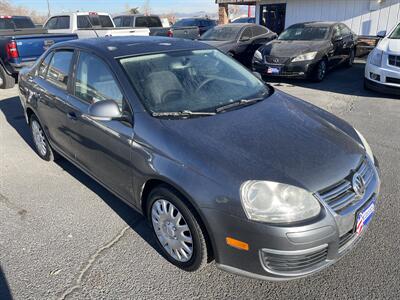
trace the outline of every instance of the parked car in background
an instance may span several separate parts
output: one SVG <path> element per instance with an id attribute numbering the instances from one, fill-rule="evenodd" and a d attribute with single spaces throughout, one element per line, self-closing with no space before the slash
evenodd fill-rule
<path id="1" fill-rule="evenodd" d="M 20 98 L 38 155 L 49 162 L 58 152 L 146 217 L 162 252 L 171 263 L 186 271 L 197 271 L 215 258 L 217 267 L 240 275 L 270 280 L 287 280 L 311 275 L 333 264 L 357 244 L 364 235 L 374 214 L 380 187 L 378 163 L 364 137 L 345 121 L 307 102 L 273 89 L 243 66 L 211 46 L 195 41 L 155 37 L 114 37 L 71 41 L 49 49 L 34 67 L 20 72 Z"/>
<path id="2" fill-rule="evenodd" d="M 163 28 L 164 27 L 169 27 L 167 28 L 171 27 L 172 24 L 170 22 L 168 18 L 164 17 L 162 18 L 160 18 L 162 23 Z"/>
<path id="3" fill-rule="evenodd" d="M 150 32 L 148 28 L 115 28 L 115 25 L 110 15 L 106 13 L 90 12 L 77 12 L 73 13 L 54 15 L 47 20 L 44 26 L 51 33 L 76 33 L 79 38 L 88 38 L 110 36 L 148 36 Z"/>
<path id="4" fill-rule="evenodd" d="M 241 17 L 243 18 L 238 18 L 232 21 L 231 23 L 250 23 L 255 24 L 256 22 L 256 18 L 254 17 Z"/>
<path id="5" fill-rule="evenodd" d="M 175 28 L 191 26 L 195 26 L 199 28 L 200 35 L 204 34 L 205 32 L 214 27 L 217 25 L 217 21 L 206 18 L 186 18 L 184 19 L 179 20 L 172 26 L 173 30 Z"/>
<path id="6" fill-rule="evenodd" d="M 149 28 L 151 36 L 161 36 L 192 39 L 197 39 L 199 36 L 199 28 L 195 26 L 191 26 L 181 27 L 174 26 L 173 28 L 169 27 L 163 27 L 162 22 L 159 16 L 155 15 L 129 14 L 131 15 L 119 15 L 114 17 L 113 20 L 116 26 L 119 27 L 147 28 Z"/>
<path id="7" fill-rule="evenodd" d="M 217 26 L 211 29 L 201 36 L 199 40 L 215 47 L 246 65 L 251 66 L 251 62 L 255 52 L 258 48 L 270 41 L 277 38 L 277 34 L 263 26 L 252 24 L 232 23 L 230 24 Z"/>
<path id="8" fill-rule="evenodd" d="M 384 31 L 379 34 L 382 38 L 375 49 L 369 54 L 365 69 L 365 88 L 375 90 L 379 92 L 390 93 L 400 95 L 400 23 L 387 34 Z"/>
<path id="9" fill-rule="evenodd" d="M 18 76 L 18 72 L 24 67 L 32 65 L 44 52 L 49 47 L 56 43 L 78 38 L 76 34 L 48 34 L 47 30 L 37 29 L 31 19 L 25 16 L 0 16 L 0 89 L 6 89 L 14 87 Z"/>
<path id="10" fill-rule="evenodd" d="M 322 81 L 325 77 L 328 70 L 343 63 L 350 67 L 352 66 L 354 61 L 357 41 L 357 37 L 345 24 L 330 22 L 309 22 L 305 23 L 299 23 L 289 27 L 275 40 L 262 47 L 255 53 L 253 61 L 253 68 L 264 76 L 279 76 L 288 77 L 305 78 L 317 81 Z"/>

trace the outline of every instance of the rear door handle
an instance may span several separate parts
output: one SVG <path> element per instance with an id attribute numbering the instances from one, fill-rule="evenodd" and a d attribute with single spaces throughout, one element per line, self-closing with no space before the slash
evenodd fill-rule
<path id="1" fill-rule="evenodd" d="M 67 115 L 68 119 L 73 120 L 74 120 L 74 121 L 78 119 L 76 114 L 74 113 L 76 112 L 71 112 L 67 113 Z"/>

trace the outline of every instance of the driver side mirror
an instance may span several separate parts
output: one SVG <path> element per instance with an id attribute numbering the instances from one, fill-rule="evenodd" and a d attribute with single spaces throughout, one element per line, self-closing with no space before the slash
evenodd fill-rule
<path id="1" fill-rule="evenodd" d="M 88 116 L 94 120 L 99 121 L 103 121 L 120 120 L 124 117 L 120 109 L 118 104 L 113 100 L 105 100 L 103 101 L 99 101 L 94 103 L 89 106 L 88 111 Z"/>
<path id="2" fill-rule="evenodd" d="M 384 38 L 385 37 L 387 33 L 386 30 L 382 30 L 384 31 L 380 31 L 377 33 L 377 37 L 382 38 Z"/>

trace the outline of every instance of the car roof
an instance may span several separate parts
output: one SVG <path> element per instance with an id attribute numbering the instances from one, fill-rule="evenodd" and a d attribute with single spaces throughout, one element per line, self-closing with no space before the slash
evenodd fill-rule
<path id="1" fill-rule="evenodd" d="M 313 22 L 309 22 L 297 23 L 290 26 L 303 25 L 304 25 L 312 27 L 312 26 L 319 27 L 330 27 L 337 24 L 341 24 L 337 22 L 321 21 L 311 21 Z"/>
<path id="2" fill-rule="evenodd" d="M 110 37 L 94 38 L 73 40 L 56 44 L 52 49 L 65 48 L 73 48 L 84 49 L 96 52 L 105 57 L 112 58 L 128 56 L 143 55 L 154 53 L 166 52 L 184 50 L 194 50 L 213 49 L 212 47 L 204 43 L 185 39 L 179 39 L 164 37 L 132 36 L 130 37 Z"/>
<path id="3" fill-rule="evenodd" d="M 240 27 L 238 28 L 243 27 L 252 26 L 256 26 L 256 24 L 250 23 L 228 23 L 230 24 L 219 25 L 216 27 Z"/>

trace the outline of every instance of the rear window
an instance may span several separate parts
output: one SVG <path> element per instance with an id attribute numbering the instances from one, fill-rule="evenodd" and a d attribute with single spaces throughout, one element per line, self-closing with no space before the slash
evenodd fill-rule
<path id="1" fill-rule="evenodd" d="M 0 30 L 9 29 L 14 29 L 14 24 L 10 21 L 12 20 L 6 19 L 0 19 Z"/>
<path id="2" fill-rule="evenodd" d="M 35 28 L 35 26 L 30 18 L 26 17 L 13 17 L 9 19 L 3 18 L 0 19 L 0 30 L 3 29 L 18 29 Z"/>
<path id="3" fill-rule="evenodd" d="M 77 25 L 79 29 L 91 28 L 92 26 L 89 20 L 88 16 L 78 16 L 77 19 Z"/>

